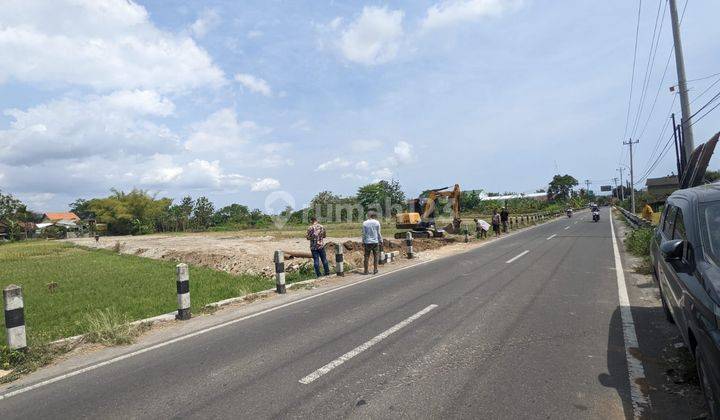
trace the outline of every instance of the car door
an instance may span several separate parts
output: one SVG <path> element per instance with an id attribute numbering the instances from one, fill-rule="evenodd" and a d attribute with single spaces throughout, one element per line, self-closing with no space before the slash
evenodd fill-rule
<path id="1" fill-rule="evenodd" d="M 683 334 L 684 336 L 686 331 L 684 316 L 681 309 L 680 302 L 682 295 L 681 289 L 677 283 L 678 279 L 673 264 L 665 260 L 661 253 L 658 257 L 658 274 L 660 287 L 675 321 Z M 660 243 L 673 239 L 676 215 L 678 209 L 676 205 L 668 204 L 668 208 L 661 234 Z"/>

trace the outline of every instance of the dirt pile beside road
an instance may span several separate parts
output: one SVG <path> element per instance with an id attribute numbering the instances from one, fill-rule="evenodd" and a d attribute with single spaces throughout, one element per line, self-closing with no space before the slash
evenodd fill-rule
<path id="1" fill-rule="evenodd" d="M 274 275 L 273 258 L 275 250 L 309 253 L 308 241 L 303 238 L 280 239 L 272 236 L 245 236 L 241 233 L 201 233 L 103 237 L 96 243 L 93 238 L 75 238 L 66 240 L 75 244 L 91 248 L 97 248 L 154 259 L 181 262 L 202 266 L 235 274 L 259 274 L 269 276 Z M 346 261 L 356 268 L 362 265 L 363 249 L 360 238 L 343 237 L 345 238 L 328 238 L 327 254 L 330 262 L 334 262 L 335 243 L 343 243 Z M 455 238 L 444 238 L 439 240 L 421 239 L 414 240 L 415 252 L 440 248 L 446 244 L 455 242 Z M 400 251 L 403 256 L 407 254 L 403 240 L 384 240 L 384 251 Z M 289 272 L 297 269 L 302 261 L 306 263 L 307 259 L 297 258 L 289 261 L 286 268 Z"/>

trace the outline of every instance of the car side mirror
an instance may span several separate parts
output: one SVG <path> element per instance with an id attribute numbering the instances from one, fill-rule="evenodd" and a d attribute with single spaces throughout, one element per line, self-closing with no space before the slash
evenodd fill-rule
<path id="1" fill-rule="evenodd" d="M 683 249 L 684 241 L 680 239 L 676 239 L 663 242 L 660 246 L 660 250 L 665 260 L 669 262 L 672 261 L 676 261 L 681 259 L 683 255 Z"/>

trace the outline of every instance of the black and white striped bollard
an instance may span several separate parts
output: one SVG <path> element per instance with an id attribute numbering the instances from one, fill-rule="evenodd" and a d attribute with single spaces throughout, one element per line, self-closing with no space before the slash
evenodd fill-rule
<path id="1" fill-rule="evenodd" d="M 4 313 L 8 348 L 12 350 L 24 350 L 27 346 L 24 315 L 24 304 L 21 287 L 13 284 L 3 288 Z"/>
<path id="2" fill-rule="evenodd" d="M 181 263 L 176 266 L 176 282 L 177 288 L 178 310 L 176 317 L 177 320 L 189 320 L 191 317 L 191 308 L 188 265 L 184 263 Z"/>
<path id="3" fill-rule="evenodd" d="M 336 271 L 336 275 L 339 276 L 344 276 L 344 262 L 343 245 L 341 244 L 336 244 L 335 265 Z"/>
<path id="4" fill-rule="evenodd" d="M 285 268 L 284 258 L 284 254 L 282 250 L 276 250 L 274 256 L 275 267 L 276 275 L 276 291 L 278 294 L 282 294 L 286 293 Z"/>
<path id="5" fill-rule="evenodd" d="M 413 245 L 413 237 L 411 232 L 407 232 L 406 235 L 407 254 L 407 258 L 410 259 L 414 258 Z"/>

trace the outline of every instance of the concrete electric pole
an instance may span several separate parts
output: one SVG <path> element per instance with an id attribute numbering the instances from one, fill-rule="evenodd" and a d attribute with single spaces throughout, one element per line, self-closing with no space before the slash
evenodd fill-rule
<path id="1" fill-rule="evenodd" d="M 636 208 L 635 203 L 635 190 L 634 186 L 633 153 L 633 145 L 639 143 L 639 140 L 633 141 L 630 138 L 628 142 L 623 142 L 624 145 L 628 145 L 630 149 L 629 148 L 630 164 L 630 179 L 631 201 L 631 213 L 635 213 Z"/>
<path id="2" fill-rule="evenodd" d="M 623 184 L 623 172 L 624 168 L 622 167 L 621 167 L 617 169 L 620 173 L 620 200 L 623 201 L 624 201 L 625 197 L 624 196 L 624 192 L 625 188 Z"/>
<path id="3" fill-rule="evenodd" d="M 585 180 L 586 188 L 586 194 L 589 198 L 590 192 L 590 188 L 589 188 L 591 183 L 590 180 Z"/>
<path id="4" fill-rule="evenodd" d="M 619 198 L 619 192 L 617 188 L 618 177 L 614 177 L 613 180 L 615 188 L 615 192 L 614 194 L 616 198 Z"/>
<path id="5" fill-rule="evenodd" d="M 674 53 L 676 60 L 676 64 L 679 92 L 681 104 L 682 118 L 681 122 L 686 160 L 683 164 L 687 164 L 687 160 L 694 149 L 694 141 L 690 118 L 691 114 L 690 109 L 682 46 L 681 42 L 680 31 L 676 0 L 669 0 L 672 28 L 674 43 Z"/>

